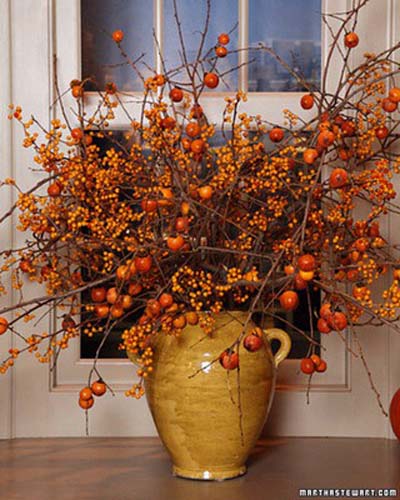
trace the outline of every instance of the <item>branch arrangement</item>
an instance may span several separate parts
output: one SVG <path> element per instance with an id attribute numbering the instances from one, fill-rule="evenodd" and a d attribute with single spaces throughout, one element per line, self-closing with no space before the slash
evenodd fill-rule
<path id="1" fill-rule="evenodd" d="M 246 96 L 241 90 L 226 98 L 220 125 L 209 122 L 201 104 L 206 89 L 216 89 L 227 73 L 219 71 L 219 63 L 229 52 L 229 33 L 221 33 L 213 48 L 204 47 L 210 18 L 207 14 L 195 61 L 189 61 L 176 4 L 175 16 L 181 47 L 182 65 L 168 70 L 163 60 L 163 73 L 146 78 L 139 72 L 141 57 L 132 57 L 124 50 L 124 34 L 120 29 L 111 34 L 125 63 L 130 65 L 144 83 L 140 116 L 131 116 L 128 103 L 112 81 L 98 92 L 98 104 L 90 115 L 85 106 L 85 81 L 72 80 L 69 91 L 76 100 L 74 127 L 68 118 L 57 82 L 58 101 L 64 119 L 54 119 L 49 130 L 12 105 L 10 117 L 20 122 L 25 134 L 23 146 L 34 150 L 34 163 L 46 174 L 32 189 L 23 193 L 11 178 L 3 182 L 4 189 L 16 189 L 19 199 L 0 220 L 4 222 L 19 211 L 19 229 L 27 233 L 26 243 L 19 248 L 2 250 L 2 294 L 10 274 L 20 299 L 13 305 L 0 311 L 0 334 L 7 332 L 20 338 L 19 348 L 12 348 L 0 367 L 4 374 L 22 352 L 31 352 L 40 362 L 53 364 L 78 334 L 102 337 L 87 384 L 80 394 L 80 406 L 87 410 L 107 389 L 96 363 L 111 331 L 122 322 L 131 321 L 131 326 L 122 333 L 121 347 L 140 360 L 139 379 L 126 394 L 139 398 L 144 392 L 143 381 L 153 369 L 153 335 L 184 335 L 186 325 L 200 324 L 206 335 L 212 335 L 215 315 L 222 311 L 245 309 L 249 320 L 255 312 L 274 319 L 278 308 L 291 312 L 299 306 L 299 290 L 305 290 L 310 314 L 310 333 L 301 331 L 309 343 L 309 355 L 301 361 L 301 370 L 311 376 L 328 368 L 315 350 L 319 346 L 312 318 L 321 334 L 341 335 L 350 351 L 362 359 L 383 412 L 380 401 L 359 342 L 360 325 L 387 325 L 399 331 L 400 277 L 399 245 L 385 240 L 380 227 L 390 213 L 400 214 L 392 179 L 400 170 L 398 108 L 400 89 L 394 84 L 400 68 L 394 57 L 400 43 L 378 54 L 365 53 L 362 64 L 352 66 L 350 56 L 358 47 L 357 19 L 367 0 L 357 0 L 349 12 L 322 16 L 332 36 L 319 88 L 314 88 L 268 47 L 261 45 L 256 49 L 274 56 L 307 92 L 300 101 L 304 116 L 285 109 L 283 127 L 246 113 Z M 241 346 L 253 351 L 261 347 L 258 330 L 245 338 L 246 324 L 237 340 L 217 359 L 228 370 L 239 369 Z M 119 106 L 132 124 L 123 143 L 109 129 Z M 51 313 L 63 320 L 57 332 L 35 333 L 34 319 Z M 24 284 L 34 281 L 45 285 L 46 294 L 25 300 Z M 327 88 L 334 58 L 343 61 L 334 91 Z M 320 290 L 323 306 L 317 311 L 311 300 L 310 289 Z M 346 339 L 347 330 L 355 334 L 357 355 Z M 24 336 L 19 325 L 29 320 L 33 333 Z M 222 133 L 223 145 L 212 146 L 217 129 Z M 380 296 L 372 298 L 375 285 L 385 289 Z M 81 300 L 84 292 L 90 295 L 90 301 Z"/>

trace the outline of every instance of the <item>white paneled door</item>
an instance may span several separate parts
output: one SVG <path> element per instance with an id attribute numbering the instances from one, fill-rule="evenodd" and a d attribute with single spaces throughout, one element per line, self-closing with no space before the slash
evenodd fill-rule
<path id="1" fill-rule="evenodd" d="M 0 52 L 0 67 L 4 70 L 0 87 L 1 120 L 0 127 L 1 177 L 14 176 L 22 187 L 27 188 L 40 174 L 29 169 L 32 164 L 32 152 L 21 147 L 22 131 L 6 120 L 8 102 L 21 105 L 26 114 L 33 114 L 45 124 L 58 112 L 50 106 L 54 100 L 54 60 L 57 64 L 57 72 L 61 89 L 67 88 L 70 81 L 80 76 L 82 39 L 80 5 L 79 0 L 0 0 L 0 44 L 8 49 Z M 341 339 L 332 335 L 324 339 L 329 370 L 319 376 L 310 393 L 310 404 L 306 404 L 306 379 L 298 374 L 298 360 L 287 360 L 281 365 L 277 392 L 267 428 L 268 433 L 282 435 L 391 437 L 388 421 L 380 411 L 360 361 L 349 356 Z M 63 356 L 56 373 L 50 374 L 47 366 L 38 364 L 32 356 L 21 357 L 12 371 L 0 380 L 0 437 L 53 436 L 79 436 L 85 434 L 85 415 L 77 405 L 78 391 L 85 383 L 91 362 L 80 357 L 80 348 L 77 340 Z M 129 436 L 152 435 L 156 432 L 144 399 L 137 401 L 125 397 L 124 392 L 135 381 L 135 368 L 125 359 L 103 359 L 98 367 L 117 392 L 114 397 L 109 394 L 97 402 L 90 414 L 90 431 L 93 436 Z M 367 360 L 386 408 L 391 394 L 400 384 L 400 369 L 396 354 L 400 346 L 399 340 L 384 328 L 360 332 Z M 400 0 L 371 0 L 362 15 L 358 29 L 361 41 L 357 54 L 362 55 L 363 49 L 378 52 L 399 38 L 399 26 L 394 20 L 400 16 Z M 292 92 L 261 92 L 249 94 L 246 111 L 257 113 L 267 112 L 269 120 L 279 122 L 286 107 L 298 111 L 299 94 Z M 1 227 L 1 240 L 4 245 L 18 244 L 24 239 L 15 229 L 15 220 L 13 226 Z M 223 98 L 211 95 L 203 102 L 207 113 L 217 121 Z M 343 11 L 352 3 L 346 0 L 323 0 L 322 10 Z M 156 31 L 161 38 L 163 17 L 162 0 L 154 0 Z M 249 16 L 249 1 L 239 0 L 238 7 L 241 20 Z M 326 28 L 322 27 L 322 63 L 330 42 Z M 0 338 L 0 348 L 3 353 L 11 346 L 9 338 Z M 11 201 L 10 196 L 2 195 L 0 204 L 2 213 Z M 124 128 L 126 122 L 123 116 L 117 115 L 115 128 Z M 243 26 L 239 30 L 239 39 L 247 39 L 248 34 Z M 239 77 L 243 83 L 248 76 L 243 70 Z M 393 220 L 387 228 L 389 238 Z M 55 326 L 44 324 L 44 330 Z"/>

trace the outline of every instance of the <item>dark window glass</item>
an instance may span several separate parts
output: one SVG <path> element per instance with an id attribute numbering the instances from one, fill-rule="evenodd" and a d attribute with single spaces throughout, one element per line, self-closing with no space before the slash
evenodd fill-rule
<path id="1" fill-rule="evenodd" d="M 254 48 L 249 52 L 249 60 L 255 60 L 249 67 L 249 80 L 248 85 L 249 91 L 263 92 L 301 91 L 305 88 L 278 62 L 271 56 L 264 51 L 260 51 L 256 49 L 260 42 L 271 48 L 290 66 L 300 72 L 308 83 L 318 88 L 320 82 L 321 68 L 321 0 L 249 0 L 249 46 Z"/>
<path id="2" fill-rule="evenodd" d="M 153 30 L 153 2 L 141 0 L 81 0 L 81 28 L 82 50 L 82 78 L 93 78 L 96 84 L 84 86 L 86 90 L 103 89 L 108 82 L 114 82 L 121 91 L 143 90 L 143 85 L 140 78 L 132 68 L 122 57 L 119 49 L 111 37 L 115 30 L 120 29 L 124 31 L 124 38 L 122 44 L 124 50 L 133 62 L 143 54 L 143 58 L 136 63 L 139 69 L 146 77 L 150 74 L 145 64 L 154 67 Z"/>

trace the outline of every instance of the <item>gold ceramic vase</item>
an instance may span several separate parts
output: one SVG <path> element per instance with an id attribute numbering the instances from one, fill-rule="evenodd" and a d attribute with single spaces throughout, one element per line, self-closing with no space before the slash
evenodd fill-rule
<path id="1" fill-rule="evenodd" d="M 228 371 L 217 362 L 211 363 L 237 339 L 247 318 L 247 312 L 224 312 L 216 316 L 215 331 L 208 337 L 199 326 L 187 326 L 179 337 L 157 334 L 154 344 L 154 370 L 146 380 L 145 386 L 148 403 L 161 439 L 172 458 L 174 475 L 187 478 L 209 480 L 221 480 L 243 475 L 246 471 L 246 461 L 264 426 L 275 390 L 276 369 L 279 363 L 288 356 L 291 345 L 290 337 L 283 331 L 273 328 L 264 331 L 264 342 L 262 348 L 255 352 L 248 352 L 241 344 L 239 354 L 240 371 Z M 278 339 L 281 343 L 279 351 L 273 356 L 270 346 L 271 339 Z M 248 332 L 254 328 L 255 324 L 251 322 L 247 325 Z M 240 396 L 237 388 L 240 378 Z"/>

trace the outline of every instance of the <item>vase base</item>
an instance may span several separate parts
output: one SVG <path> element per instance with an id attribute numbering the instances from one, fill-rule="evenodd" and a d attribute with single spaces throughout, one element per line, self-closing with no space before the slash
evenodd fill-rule
<path id="1" fill-rule="evenodd" d="M 222 481 L 228 479 L 232 479 L 244 475 L 247 471 L 247 467 L 244 465 L 240 467 L 225 469 L 209 469 L 205 470 L 201 469 L 188 469 L 179 467 L 174 465 L 173 468 L 173 475 L 183 478 L 189 479 L 215 481 Z"/>

